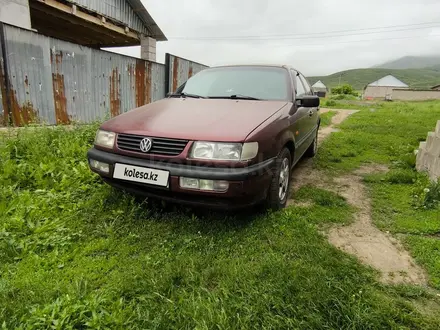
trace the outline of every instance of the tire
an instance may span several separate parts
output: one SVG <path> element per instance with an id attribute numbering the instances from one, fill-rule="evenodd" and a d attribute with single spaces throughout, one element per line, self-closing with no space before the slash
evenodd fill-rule
<path id="1" fill-rule="evenodd" d="M 315 157 L 318 151 L 318 134 L 319 128 L 318 126 L 315 137 L 312 143 L 306 151 L 304 155 L 304 156 L 308 158 L 312 158 Z"/>
<path id="2" fill-rule="evenodd" d="M 284 148 L 279 154 L 276 161 L 275 170 L 269 189 L 266 201 L 267 208 L 272 210 L 277 211 L 286 207 L 287 202 L 289 195 L 290 184 L 291 164 L 292 163 L 290 151 L 286 148 Z M 287 165 L 287 171 L 285 170 Z"/>

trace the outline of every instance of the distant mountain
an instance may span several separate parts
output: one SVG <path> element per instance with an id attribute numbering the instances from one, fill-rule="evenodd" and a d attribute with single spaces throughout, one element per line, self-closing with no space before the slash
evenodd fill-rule
<path id="1" fill-rule="evenodd" d="M 425 68 L 428 69 L 435 71 L 440 71 L 440 64 L 436 65 L 431 67 Z"/>
<path id="2" fill-rule="evenodd" d="M 421 69 L 407 69 L 403 70 L 378 68 L 348 70 L 340 72 L 327 76 L 308 77 L 309 82 L 312 84 L 320 80 L 329 88 L 335 87 L 339 85 L 339 80 L 342 84 L 347 83 L 353 86 L 357 90 L 362 90 L 367 85 L 385 76 L 390 74 L 394 76 L 407 84 L 412 88 L 417 89 L 429 89 L 434 86 L 440 84 L 440 65 L 429 68 Z"/>
<path id="3" fill-rule="evenodd" d="M 407 56 L 396 60 L 384 63 L 380 65 L 373 67 L 375 68 L 398 69 L 419 69 L 437 66 L 440 66 L 440 56 Z"/>

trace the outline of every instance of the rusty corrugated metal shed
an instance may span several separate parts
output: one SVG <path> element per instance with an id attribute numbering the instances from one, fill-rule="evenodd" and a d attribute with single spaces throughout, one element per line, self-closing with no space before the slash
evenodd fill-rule
<path id="1" fill-rule="evenodd" d="M 75 121 L 87 123 L 113 116 L 165 97 L 165 77 L 166 71 L 164 65 L 104 51 L 93 49 L 64 41 L 40 35 L 33 32 L 5 25 L 4 29 L 8 59 L 8 69 L 11 88 L 11 103 L 14 125 L 19 126 L 35 121 L 50 124 L 65 124 Z"/>
<path id="2" fill-rule="evenodd" d="M 3 45 L 2 36 L 3 28 L 1 23 L 0 25 L 0 30 L 1 28 L 0 35 L 0 126 L 6 125 L 7 123 L 7 113 L 5 113 L 6 109 L 7 109 L 6 98 L 6 90 L 4 72 L 5 74 L 4 68 L 3 53 L 2 49 Z"/>
<path id="3" fill-rule="evenodd" d="M 16 126 L 31 122 L 40 118 L 49 123 L 54 123 L 54 106 L 52 92 L 52 77 L 50 67 L 50 45 L 49 38 L 28 31 L 5 25 L 4 29 L 7 58 L 7 68 L 10 88 L 9 95 L 11 108 L 10 111 L 13 121 Z"/>
<path id="4" fill-rule="evenodd" d="M 165 93 L 164 89 L 165 83 L 165 66 L 161 64 L 150 62 L 113 53 L 96 50 L 92 50 L 92 74 L 95 90 L 93 103 L 100 109 L 100 113 L 114 116 L 118 114 L 123 113 L 135 108 L 165 98 Z"/>
<path id="5" fill-rule="evenodd" d="M 199 72 L 209 67 L 208 66 L 195 62 L 186 59 L 167 53 L 166 56 L 166 65 L 169 71 L 168 74 L 167 88 L 167 92 L 176 92 L 177 88 L 187 81 L 190 77 Z"/>
<path id="6" fill-rule="evenodd" d="M 140 0 L 66 0 L 69 2 L 81 7 L 85 8 L 98 14 L 119 22 L 138 32 L 143 33 L 160 41 L 166 41 L 167 39 L 164 34 L 158 26 Z"/>

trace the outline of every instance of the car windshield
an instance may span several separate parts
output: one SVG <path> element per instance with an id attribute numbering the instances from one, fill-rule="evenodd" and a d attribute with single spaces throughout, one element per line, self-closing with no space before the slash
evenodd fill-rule
<path id="1" fill-rule="evenodd" d="M 243 98 L 267 100 L 288 100 L 290 82 L 287 69 L 276 67 L 256 67 L 252 66 L 246 67 L 237 67 L 210 68 L 198 73 L 187 81 L 183 89 L 180 89 L 180 93 L 196 95 L 209 98 Z"/>

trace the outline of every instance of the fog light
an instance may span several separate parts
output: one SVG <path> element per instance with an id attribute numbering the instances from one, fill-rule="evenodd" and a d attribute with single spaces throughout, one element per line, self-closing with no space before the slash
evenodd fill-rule
<path id="1" fill-rule="evenodd" d="M 109 174 L 110 170 L 109 164 L 108 164 L 92 159 L 91 158 L 89 162 L 91 167 L 96 170 L 101 172 Z"/>
<path id="2" fill-rule="evenodd" d="M 226 181 L 222 181 L 199 179 L 192 178 L 180 177 L 180 187 L 186 189 L 196 190 L 203 191 L 208 191 L 223 192 L 227 191 L 229 187 L 229 183 Z"/>
<path id="3" fill-rule="evenodd" d="M 181 188 L 190 189 L 199 189 L 199 180 L 197 179 L 182 177 L 180 177 L 180 186 Z"/>
<path id="4" fill-rule="evenodd" d="M 228 190 L 229 186 L 229 182 L 227 181 L 214 181 L 214 190 L 216 191 L 223 192 Z"/>
<path id="5" fill-rule="evenodd" d="M 214 181 L 212 180 L 200 180 L 199 183 L 200 190 L 210 191 L 214 191 Z"/>

